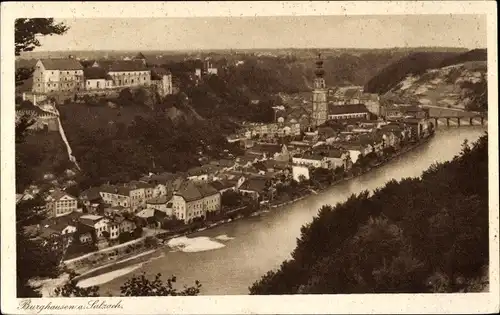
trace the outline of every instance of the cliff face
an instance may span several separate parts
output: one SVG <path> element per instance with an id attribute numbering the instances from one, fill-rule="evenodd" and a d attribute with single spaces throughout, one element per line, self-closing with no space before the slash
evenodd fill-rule
<path id="1" fill-rule="evenodd" d="M 420 75 L 409 74 L 393 88 L 385 94 L 386 97 L 395 96 L 404 100 L 412 100 L 424 105 L 447 107 L 451 107 L 465 109 L 469 108 L 475 100 L 474 92 L 482 93 L 476 87 L 486 84 L 486 80 L 487 68 L 486 61 L 470 61 L 464 63 L 452 65 L 436 69 L 430 69 Z"/>

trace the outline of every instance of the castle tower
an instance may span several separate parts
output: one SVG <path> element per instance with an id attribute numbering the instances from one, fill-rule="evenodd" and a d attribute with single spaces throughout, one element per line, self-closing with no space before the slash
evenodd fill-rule
<path id="1" fill-rule="evenodd" d="M 314 128 L 326 122 L 328 113 L 327 96 L 328 90 L 326 89 L 326 85 L 324 77 L 323 61 L 321 60 L 321 56 L 322 55 L 318 54 L 318 59 L 316 62 L 314 85 L 312 104 L 313 105 L 312 116 L 312 124 Z"/>

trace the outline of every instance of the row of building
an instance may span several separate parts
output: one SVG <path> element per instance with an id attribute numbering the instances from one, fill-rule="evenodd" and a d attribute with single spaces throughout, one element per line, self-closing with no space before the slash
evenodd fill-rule
<path id="1" fill-rule="evenodd" d="M 95 61 L 89 65 L 85 66 L 75 58 L 57 59 L 41 59 L 36 62 L 33 77 L 32 92 L 38 94 L 69 93 L 76 93 L 82 91 L 95 91 L 117 89 L 121 89 L 129 87 L 154 87 L 160 95 L 165 96 L 173 93 L 172 76 L 170 72 L 162 67 L 152 66 L 148 65 L 146 58 L 140 53 L 137 57 L 132 60 L 113 60 Z"/>
<path id="2" fill-rule="evenodd" d="M 292 160 L 293 164 L 292 171 L 294 179 L 298 181 L 302 178 L 309 179 L 311 169 L 317 168 L 335 169 L 339 167 L 347 171 L 360 158 L 373 153 L 379 156 L 383 154 L 384 149 L 391 148 L 397 151 L 403 141 L 411 142 L 431 135 L 434 128 L 433 124 L 428 119 L 428 111 L 417 106 L 403 105 L 393 105 L 384 120 L 372 121 L 366 121 L 361 119 L 356 122 L 343 124 L 343 129 L 336 132 L 328 127 L 320 127 L 315 132 L 311 132 L 314 145 L 310 146 L 302 153 L 293 156 Z"/>

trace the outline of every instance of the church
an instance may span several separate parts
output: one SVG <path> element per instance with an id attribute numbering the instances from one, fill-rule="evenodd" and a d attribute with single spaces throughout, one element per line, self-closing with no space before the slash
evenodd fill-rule
<path id="1" fill-rule="evenodd" d="M 312 95 L 312 104 L 311 127 L 316 128 L 324 124 L 329 120 L 342 120 L 353 119 L 368 120 L 370 117 L 370 112 L 364 104 L 354 104 L 340 105 L 333 103 L 329 103 L 327 99 L 328 93 L 324 76 L 326 71 L 323 68 L 323 60 L 321 60 L 321 56 L 319 53 L 318 60 L 314 63 L 316 64 L 314 84 L 314 89 Z"/>

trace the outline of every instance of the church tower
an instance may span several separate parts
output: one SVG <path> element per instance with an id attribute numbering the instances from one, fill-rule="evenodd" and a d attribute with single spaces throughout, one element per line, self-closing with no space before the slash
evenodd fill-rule
<path id="1" fill-rule="evenodd" d="M 324 77 L 323 61 L 321 60 L 321 56 L 319 53 L 316 63 L 314 86 L 312 103 L 313 107 L 312 114 L 312 125 L 315 127 L 321 125 L 327 121 L 328 110 L 327 99 L 327 92 L 326 85 Z"/>

